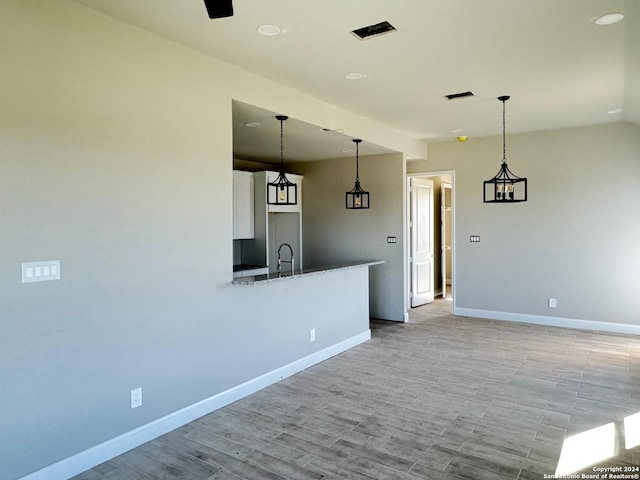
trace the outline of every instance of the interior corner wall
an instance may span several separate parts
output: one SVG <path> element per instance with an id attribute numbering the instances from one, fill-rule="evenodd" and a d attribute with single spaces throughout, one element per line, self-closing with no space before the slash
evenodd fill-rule
<path id="1" fill-rule="evenodd" d="M 360 179 L 363 188 L 370 192 L 370 209 L 346 210 L 345 205 L 345 192 L 353 188 L 355 177 L 355 158 L 344 158 L 301 163 L 296 164 L 296 169 L 305 175 L 303 183 L 303 219 L 304 263 L 307 267 L 359 260 L 385 260 L 384 264 L 370 268 L 370 315 L 374 318 L 397 321 L 403 321 L 405 312 L 403 284 L 403 248 L 405 237 L 403 226 L 404 159 L 402 154 L 389 154 L 360 157 Z M 387 243 L 387 236 L 395 236 L 398 243 Z"/>
<path id="2" fill-rule="evenodd" d="M 252 289 L 232 284 L 232 99 L 237 99 L 288 113 L 304 121 L 329 117 L 385 147 L 421 151 L 420 143 L 334 106 L 66 0 L 2 0 L 0 8 L 0 62 L 6 74 L 0 76 L 0 356 L 0 477 L 11 480 L 53 466 L 155 423 L 169 415 L 368 331 L 367 295 L 349 295 L 315 275 L 297 287 L 284 285 Z M 61 280 L 21 284 L 21 261 L 61 260 Z M 376 240 L 394 231 L 402 239 L 402 229 L 382 218 Z M 144 406 L 131 410 L 129 391 L 143 386 Z M 375 186 L 373 202 L 384 202 L 386 193 Z M 317 300 L 328 295 L 339 299 L 333 306 Z M 316 342 L 308 342 L 310 327 L 316 328 Z M 372 212 L 391 216 L 379 203 Z M 279 308 L 284 298 L 289 314 L 282 315 Z M 342 280 L 361 278 L 345 273 Z"/>
<path id="3" fill-rule="evenodd" d="M 572 319 L 607 324 L 640 325 L 640 297 L 636 294 L 640 279 L 640 251 L 636 243 L 640 235 L 640 161 L 640 125 L 627 123 L 616 123 L 593 126 L 508 135 L 508 162 L 513 172 L 528 179 L 528 202 L 512 204 L 483 204 L 482 199 L 482 182 L 495 174 L 500 166 L 501 136 L 472 139 L 465 143 L 442 142 L 430 144 L 430 161 L 408 162 L 407 172 L 456 170 L 456 307 L 465 309 L 535 315 L 555 319 Z M 481 243 L 469 243 L 469 235 L 480 235 Z M 549 309 L 549 297 L 557 298 L 557 309 Z"/>

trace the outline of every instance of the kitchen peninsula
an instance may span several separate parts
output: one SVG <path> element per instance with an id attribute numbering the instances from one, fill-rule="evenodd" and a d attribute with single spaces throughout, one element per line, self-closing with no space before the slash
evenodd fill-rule
<path id="1" fill-rule="evenodd" d="M 384 261 L 361 261 L 320 268 L 297 270 L 292 275 L 289 271 L 237 278 L 227 285 L 239 301 L 236 306 L 235 318 L 241 321 L 243 325 L 253 325 L 251 332 L 255 336 L 249 347 L 233 352 L 232 358 L 252 366 L 258 352 L 266 350 L 270 353 L 268 362 L 262 361 L 259 366 L 262 374 L 241 390 L 244 395 L 250 393 L 345 351 L 370 339 L 370 268 L 379 269 Z"/>

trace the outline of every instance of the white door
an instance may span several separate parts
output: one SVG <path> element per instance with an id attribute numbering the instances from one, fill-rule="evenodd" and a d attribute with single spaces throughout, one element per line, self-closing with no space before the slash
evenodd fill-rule
<path id="1" fill-rule="evenodd" d="M 410 178 L 411 222 L 411 306 L 414 307 L 434 301 L 434 263 L 433 240 L 434 217 L 433 204 L 433 180 L 421 178 Z"/>

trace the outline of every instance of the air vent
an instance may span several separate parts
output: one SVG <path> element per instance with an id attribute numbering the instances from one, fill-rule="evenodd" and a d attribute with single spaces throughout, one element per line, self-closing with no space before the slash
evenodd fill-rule
<path id="1" fill-rule="evenodd" d="M 374 25 L 371 25 L 354 30 L 351 33 L 361 40 L 365 40 L 373 37 L 396 31 L 395 27 L 394 27 L 387 21 L 385 21 Z"/>
<path id="2" fill-rule="evenodd" d="M 445 95 L 445 97 L 449 100 L 474 96 L 474 94 L 470 91 L 466 91 L 468 92 L 464 92 L 458 93 Z"/>

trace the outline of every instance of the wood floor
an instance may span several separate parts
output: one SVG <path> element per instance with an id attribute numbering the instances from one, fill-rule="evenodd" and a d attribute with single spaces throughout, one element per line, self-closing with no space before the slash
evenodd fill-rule
<path id="1" fill-rule="evenodd" d="M 614 421 L 616 456 L 597 465 L 624 466 L 640 465 L 640 448 L 625 449 L 624 418 L 640 412 L 640 341 L 637 337 L 456 317 L 450 314 L 451 303 L 442 301 L 412 310 L 409 324 L 372 321 L 372 340 L 215 412 L 73 478 L 77 480 L 198 479 L 224 480 L 315 479 L 401 479 L 424 480 L 541 479 L 555 472 L 564 438 Z M 582 471 L 593 473 L 591 466 Z"/>

